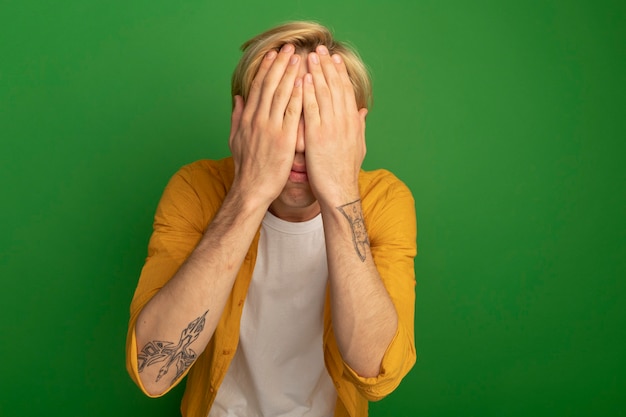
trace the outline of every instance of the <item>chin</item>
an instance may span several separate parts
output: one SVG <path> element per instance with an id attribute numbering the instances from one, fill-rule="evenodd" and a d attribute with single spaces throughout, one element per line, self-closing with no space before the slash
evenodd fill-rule
<path id="1" fill-rule="evenodd" d="M 290 189 L 286 188 L 272 204 L 269 210 L 276 216 L 283 219 L 300 221 L 307 220 L 316 216 L 319 212 L 319 206 L 316 199 L 308 186 L 306 190 L 298 187 L 298 189 Z"/>
<path id="2" fill-rule="evenodd" d="M 317 201 L 311 193 L 306 195 L 296 195 L 298 196 L 291 195 L 283 196 L 279 197 L 280 202 L 284 205 L 288 207 L 296 209 L 298 208 L 305 209 L 314 205 Z"/>
<path id="3" fill-rule="evenodd" d="M 308 183 L 288 183 L 279 196 L 279 199 L 285 204 L 290 206 L 304 208 L 309 206 L 316 202 L 316 199 Z"/>

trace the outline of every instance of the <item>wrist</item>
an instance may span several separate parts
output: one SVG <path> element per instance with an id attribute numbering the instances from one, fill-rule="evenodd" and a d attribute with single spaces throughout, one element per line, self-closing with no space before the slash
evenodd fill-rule
<path id="1" fill-rule="evenodd" d="M 246 186 L 235 180 L 227 194 L 226 198 L 223 205 L 232 205 L 234 211 L 244 216 L 254 215 L 256 213 L 265 213 L 273 200 L 273 197 L 254 190 L 255 187 L 251 186 Z"/>
<path id="2" fill-rule="evenodd" d="M 322 213 L 332 213 L 334 216 L 340 213 L 340 208 L 345 206 L 350 205 L 358 204 L 360 207 L 360 194 L 357 192 L 351 192 L 349 193 L 342 193 L 327 197 L 321 200 L 318 200 Z"/>
<path id="3" fill-rule="evenodd" d="M 252 203 L 267 206 L 278 197 L 284 187 L 287 177 L 287 173 L 283 174 L 280 172 L 256 174 L 248 173 L 235 175 L 231 188 L 229 192 L 235 192 L 243 199 Z"/>
<path id="4" fill-rule="evenodd" d="M 333 186 L 323 187 L 322 190 L 316 190 L 315 194 L 320 204 L 320 206 L 328 208 L 335 209 L 340 206 L 353 202 L 360 199 L 360 192 L 357 181 L 352 184 L 348 185 L 341 185 L 333 184 Z"/>

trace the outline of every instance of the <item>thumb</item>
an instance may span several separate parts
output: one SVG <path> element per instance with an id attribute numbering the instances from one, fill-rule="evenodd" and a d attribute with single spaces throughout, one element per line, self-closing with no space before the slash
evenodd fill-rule
<path id="1" fill-rule="evenodd" d="M 367 152 L 367 147 L 365 139 L 365 135 L 366 117 L 368 113 L 368 109 L 366 108 L 363 108 L 359 109 L 359 114 L 361 122 L 361 126 L 363 138 L 363 158 L 364 158 Z"/>
<path id="2" fill-rule="evenodd" d="M 239 129 L 240 122 L 243 111 L 244 105 L 243 97 L 239 95 L 235 95 L 233 98 L 233 109 L 231 117 L 231 126 L 229 140 L 229 146 L 232 146 L 232 141 L 234 137 Z"/>

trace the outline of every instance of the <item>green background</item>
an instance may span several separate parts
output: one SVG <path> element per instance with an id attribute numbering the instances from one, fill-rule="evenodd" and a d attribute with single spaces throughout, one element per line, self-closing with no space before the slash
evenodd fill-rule
<path id="1" fill-rule="evenodd" d="M 419 223 L 416 320 L 417 364 L 395 393 L 371 407 L 371 416 L 626 416 L 626 284 L 626 145 L 626 3 L 622 1 L 543 0 L 513 1 L 243 1 L 1 0 L 0 5 L 0 237 L 1 317 L 0 416 L 177 416 L 181 389 L 157 401 L 143 397 L 124 372 L 124 346 L 129 304 L 146 251 L 154 209 L 168 178 L 182 165 L 197 159 L 226 157 L 230 107 L 229 80 L 244 40 L 276 24 L 291 19 L 316 19 L 334 28 L 337 37 L 355 44 L 372 71 L 376 99 L 368 117 L 368 151 L 365 168 L 387 167 L 405 181 L 414 193 Z"/>

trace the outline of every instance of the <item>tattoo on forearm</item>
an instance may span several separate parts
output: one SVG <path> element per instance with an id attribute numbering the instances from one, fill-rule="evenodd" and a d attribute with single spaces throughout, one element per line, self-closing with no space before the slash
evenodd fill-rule
<path id="1" fill-rule="evenodd" d="M 338 207 L 337 208 L 349 222 L 352 233 L 353 242 L 357 254 L 363 263 L 366 258 L 366 249 L 369 245 L 369 240 L 360 204 L 360 200 L 357 200 Z"/>
<path id="2" fill-rule="evenodd" d="M 160 369 L 155 382 L 157 382 L 168 373 L 172 364 L 176 364 L 176 374 L 170 383 L 174 383 L 196 359 L 197 355 L 189 346 L 197 339 L 204 328 L 205 320 L 208 310 L 203 315 L 190 322 L 186 328 L 182 331 L 178 344 L 166 341 L 154 341 L 147 343 L 138 355 L 138 371 L 141 372 L 147 367 L 157 363 L 166 362 Z"/>

